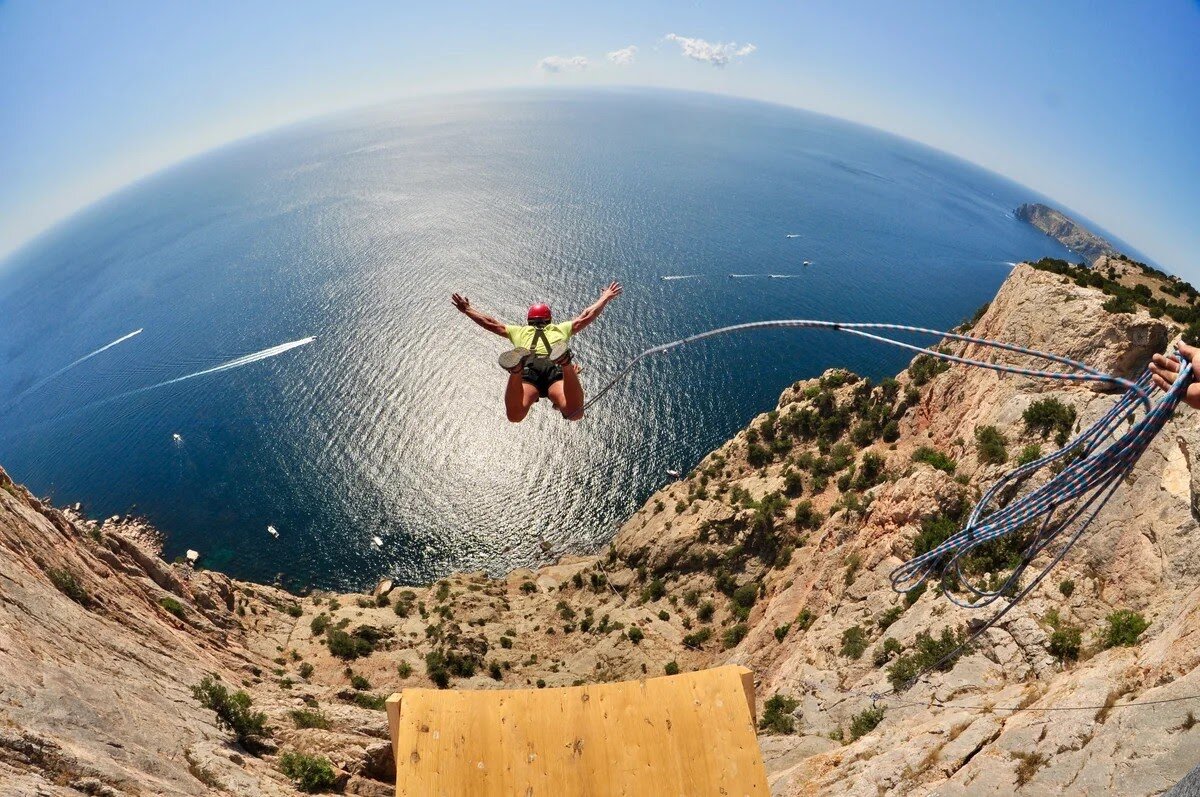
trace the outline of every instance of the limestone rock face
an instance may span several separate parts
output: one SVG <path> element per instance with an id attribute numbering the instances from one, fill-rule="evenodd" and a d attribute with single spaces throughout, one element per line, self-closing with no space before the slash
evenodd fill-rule
<path id="1" fill-rule="evenodd" d="M 890 573 L 1001 475 L 1024 447 L 1055 445 L 1024 426 L 1022 414 L 1037 399 L 1054 398 L 1077 410 L 1075 431 L 1099 417 L 1116 398 L 1112 391 L 955 366 L 943 372 L 876 385 L 839 370 L 797 383 L 782 394 L 778 405 L 648 500 L 598 556 L 574 557 L 500 578 L 458 573 L 429 586 L 380 585 L 364 594 L 298 596 L 160 559 L 154 532 L 135 519 L 95 521 L 47 506 L 0 472 L 0 793 L 19 795 L 292 795 L 296 789 L 279 770 L 279 753 L 291 750 L 327 758 L 345 794 L 392 794 L 393 763 L 380 699 L 391 692 L 441 681 L 453 688 L 518 688 L 637 678 L 725 663 L 743 663 L 755 670 L 764 757 L 774 795 L 1147 795 L 1163 793 L 1200 762 L 1200 477 L 1200 415 L 1180 409 L 1058 569 L 961 656 L 910 684 L 892 668 L 975 627 L 990 614 L 956 607 L 934 585 L 906 597 L 891 591 Z M 1130 378 L 1175 334 L 1170 324 L 1141 314 L 1108 314 L 1102 294 L 1026 266 L 1017 266 L 971 334 L 1057 353 Z M 250 695 L 271 729 L 270 745 L 252 755 L 197 702 L 189 688 L 210 672 Z M 1132 645 L 1106 647 L 1107 617 L 1119 609 L 1139 613 L 1149 624 Z M 974 430 L 991 425 L 1007 439 L 1007 463 L 981 463 Z M 888 434 L 857 428 L 869 413 L 883 413 L 895 426 Z M 1077 629 L 1078 653 L 1054 653 Z M 996 356 L 975 346 L 950 345 L 974 358 Z M 854 408 L 844 429 L 834 423 L 844 408 Z M 1042 369 L 1043 364 L 1005 355 L 1006 361 Z M 995 571 L 968 573 L 984 583 Z"/>

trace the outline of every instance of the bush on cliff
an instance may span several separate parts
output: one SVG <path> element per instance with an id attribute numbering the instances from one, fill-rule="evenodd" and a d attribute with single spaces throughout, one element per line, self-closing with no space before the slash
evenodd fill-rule
<path id="1" fill-rule="evenodd" d="M 1148 628 L 1149 624 L 1141 614 L 1128 610 L 1119 610 L 1110 614 L 1106 619 L 1108 626 L 1105 632 L 1103 641 L 1105 649 L 1120 646 L 1131 646 L 1136 644 L 1141 634 Z"/>
<path id="2" fill-rule="evenodd" d="M 987 425 L 977 428 L 975 433 L 977 454 L 981 463 L 988 464 L 999 464 L 1007 461 L 1007 438 L 994 426 Z"/>
<path id="3" fill-rule="evenodd" d="M 266 737 L 271 734 L 265 725 L 267 717 L 265 713 L 252 711 L 252 700 L 246 692 L 240 690 L 231 694 L 215 674 L 205 675 L 200 683 L 191 687 L 193 697 L 204 707 L 214 711 L 218 726 L 233 732 L 239 743 L 250 749 L 255 738 Z"/>
<path id="4" fill-rule="evenodd" d="M 331 790 L 336 784 L 337 778 L 334 770 L 328 759 L 320 756 L 312 756 L 290 750 L 281 755 L 279 761 L 280 771 L 293 782 L 300 791 L 311 793 Z"/>
<path id="5" fill-rule="evenodd" d="M 765 702 L 763 714 L 759 723 L 759 729 L 771 734 L 791 734 L 795 732 L 795 721 L 793 713 L 799 705 L 799 701 L 781 693 L 777 693 Z"/>
<path id="6" fill-rule="evenodd" d="M 45 572 L 56 588 L 74 602 L 86 607 L 91 603 L 90 597 L 86 590 L 69 570 L 61 569 L 50 569 Z"/>

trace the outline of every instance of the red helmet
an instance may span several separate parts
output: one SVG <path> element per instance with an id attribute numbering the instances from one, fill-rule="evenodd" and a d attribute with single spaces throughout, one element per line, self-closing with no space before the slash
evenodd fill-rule
<path id="1" fill-rule="evenodd" d="M 542 303 L 538 303 L 529 307 L 527 315 L 527 321 L 531 322 L 538 321 L 549 322 L 552 316 L 550 307 L 546 304 Z"/>

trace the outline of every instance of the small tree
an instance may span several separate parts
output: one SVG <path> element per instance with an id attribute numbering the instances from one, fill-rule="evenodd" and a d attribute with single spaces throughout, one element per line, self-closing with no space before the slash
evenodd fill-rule
<path id="1" fill-rule="evenodd" d="M 980 462 L 987 464 L 998 464 L 1007 461 L 1007 438 L 994 426 L 977 427 L 975 434 L 977 452 Z"/>

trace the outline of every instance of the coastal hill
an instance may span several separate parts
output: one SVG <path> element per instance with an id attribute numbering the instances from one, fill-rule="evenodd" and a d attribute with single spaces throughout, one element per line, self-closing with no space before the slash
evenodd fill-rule
<path id="1" fill-rule="evenodd" d="M 1121 254 L 1110 242 L 1087 229 L 1074 220 L 1059 211 L 1039 203 L 1024 203 L 1015 210 L 1015 217 L 1031 224 L 1057 240 L 1069 249 L 1082 255 L 1092 262 L 1103 256 L 1114 256 Z"/>
<path id="2" fill-rule="evenodd" d="M 954 366 L 918 356 L 903 373 L 878 383 L 833 370 L 785 389 L 776 406 L 647 501 L 603 551 L 505 575 L 457 574 L 421 588 L 381 582 L 367 594 L 294 594 L 161 559 L 139 523 L 115 517 L 101 523 L 50 507 L 0 473 L 0 782 L 14 795 L 294 795 L 297 783 L 357 794 L 390 795 L 394 773 L 381 699 L 408 686 L 485 689 L 553 686 L 638 678 L 732 662 L 756 672 L 761 748 L 775 795 L 1161 794 L 1200 762 L 1200 465 L 1200 426 L 1185 407 L 1170 421 L 1070 555 L 1036 590 L 968 651 L 902 692 L 908 676 L 950 649 L 980 613 L 956 608 L 936 588 L 903 596 L 891 590 L 887 574 L 913 552 L 948 534 L 984 488 L 1012 467 L 1098 419 L 1116 396 L 1086 387 Z M 1182 325 L 1141 305 L 1113 312 L 1111 295 L 1056 267 L 1021 264 L 972 323 L 974 334 L 1058 353 L 1130 377 L 1175 337 Z M 994 579 L 1011 563 L 1002 550 L 972 564 L 972 576 Z"/>

